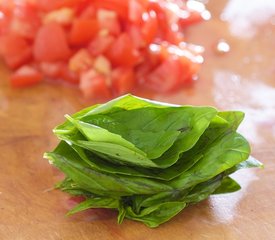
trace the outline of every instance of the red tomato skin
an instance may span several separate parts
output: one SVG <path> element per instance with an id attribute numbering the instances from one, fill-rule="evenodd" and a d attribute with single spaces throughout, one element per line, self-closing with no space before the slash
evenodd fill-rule
<path id="1" fill-rule="evenodd" d="M 4 35 L 0 37 L 0 54 L 4 59 L 6 63 L 11 69 L 15 69 L 19 67 L 24 64 L 28 63 L 32 58 L 32 51 L 30 46 L 26 40 L 20 36 L 13 34 L 7 34 L 9 35 Z"/>
<path id="2" fill-rule="evenodd" d="M 39 61 L 44 61 L 49 62 L 54 61 L 67 60 L 71 54 L 71 51 L 68 45 L 65 32 L 63 28 L 57 23 L 53 22 L 46 24 L 41 27 L 38 32 L 35 39 L 33 49 L 33 53 L 35 60 Z"/>
<path id="3" fill-rule="evenodd" d="M 10 77 L 10 83 L 12 87 L 17 88 L 22 88 L 32 86 L 40 82 L 41 82 L 43 77 L 41 73 L 35 69 L 29 66 L 23 66 L 13 73 Z"/>
<path id="4" fill-rule="evenodd" d="M 114 42 L 110 48 L 107 52 L 106 55 L 110 60 L 114 66 L 120 66 L 131 67 L 135 65 L 139 62 L 140 58 L 139 53 L 134 47 L 134 45 L 130 38 L 130 36 L 126 33 L 122 33 Z"/>
<path id="5" fill-rule="evenodd" d="M 115 95 L 120 95 L 125 94 L 131 92 L 136 84 L 134 73 L 132 68 L 118 68 L 114 69 L 111 76 L 112 80 L 112 88 Z"/>
<path id="6" fill-rule="evenodd" d="M 69 41 L 71 45 L 84 45 L 89 43 L 89 41 L 91 41 L 93 37 L 95 37 L 99 29 L 97 20 L 93 19 L 76 19 L 73 24 L 72 28 L 69 35 Z"/>

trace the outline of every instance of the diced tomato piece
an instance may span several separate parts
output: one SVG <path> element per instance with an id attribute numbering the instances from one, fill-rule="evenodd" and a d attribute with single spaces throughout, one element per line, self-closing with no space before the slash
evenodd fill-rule
<path id="1" fill-rule="evenodd" d="M 33 23 L 26 21 L 22 21 L 22 20 L 18 18 L 13 18 L 10 24 L 10 29 L 9 31 L 13 33 L 17 34 L 25 38 L 32 39 L 34 38 L 37 31 L 39 27 L 39 24 Z"/>
<path id="2" fill-rule="evenodd" d="M 92 19 L 96 18 L 96 11 L 95 7 L 91 4 L 88 5 L 87 2 L 86 4 L 80 11 L 79 18 L 86 19 Z"/>
<path id="3" fill-rule="evenodd" d="M 52 80 L 62 80 L 67 82 L 71 84 L 78 84 L 79 82 L 79 78 L 78 74 L 70 70 L 66 62 L 42 62 L 39 64 L 39 68 L 41 72 L 42 72 L 44 76 Z"/>
<path id="4" fill-rule="evenodd" d="M 146 46 L 144 39 L 142 35 L 140 26 L 132 24 L 128 26 L 128 28 L 127 33 L 128 33 L 135 48 L 142 48 Z"/>
<path id="5" fill-rule="evenodd" d="M 0 21 L 0 35 L 5 34 L 10 31 L 10 27 L 9 29 L 11 18 L 10 19 L 10 14 L 9 12 L 5 12 L 3 8 L 0 8 L 0 16 L 1 14 Z"/>
<path id="6" fill-rule="evenodd" d="M 98 23 L 96 19 L 76 19 L 73 24 L 72 28 L 69 35 L 69 40 L 72 45 L 83 45 L 89 43 L 93 37 L 95 37 L 99 29 Z"/>
<path id="7" fill-rule="evenodd" d="M 43 10 L 44 11 L 50 11 L 55 9 L 55 1 L 50 1 L 50 2 L 47 0 L 41 0 L 37 1 L 37 2 L 39 9 Z"/>
<path id="8" fill-rule="evenodd" d="M 181 78 L 181 83 L 185 85 L 191 84 L 193 82 L 193 78 L 195 75 L 199 70 L 200 65 L 198 63 L 190 61 L 192 60 L 185 56 L 183 56 L 179 58 L 179 59 L 181 66 L 181 68 L 185 71 L 182 71 Z"/>
<path id="9" fill-rule="evenodd" d="M 39 65 L 39 69 L 43 74 L 46 77 L 53 79 L 53 78 L 57 78 L 57 79 L 61 77 L 63 67 L 67 64 L 64 62 L 41 62 Z"/>
<path id="10" fill-rule="evenodd" d="M 79 76 L 76 72 L 71 71 L 67 65 L 63 65 L 63 67 L 61 69 L 61 73 L 59 78 L 62 80 L 64 80 L 69 83 L 72 84 L 79 84 L 80 81 Z"/>
<path id="11" fill-rule="evenodd" d="M 147 9 L 149 5 L 149 3 L 152 1 L 156 1 L 154 0 L 148 0 L 150 1 L 146 0 L 137 0 L 137 3 L 138 1 L 140 5 L 145 9 Z"/>
<path id="12" fill-rule="evenodd" d="M 90 54 L 85 48 L 81 49 L 70 58 L 69 63 L 69 68 L 72 72 L 76 72 L 79 73 L 83 71 L 87 70 L 93 66 L 93 63 L 94 61 Z"/>
<path id="13" fill-rule="evenodd" d="M 67 42 L 66 35 L 63 29 L 58 23 L 52 22 L 53 23 L 46 24 L 41 27 L 38 32 L 35 39 L 33 48 L 33 52 L 34 56 L 37 61 L 44 61 L 48 62 L 55 61 L 64 60 L 68 59 L 71 54 L 69 47 Z"/>
<path id="14" fill-rule="evenodd" d="M 188 13 L 188 16 L 185 18 L 183 18 L 179 19 L 179 23 L 181 27 L 184 27 L 200 21 L 202 20 L 201 14 L 197 12 L 192 12 L 194 13 Z"/>
<path id="15" fill-rule="evenodd" d="M 132 91 L 133 90 L 136 83 L 134 74 L 133 69 L 129 68 L 117 68 L 113 70 L 112 75 L 112 88 L 115 95 L 120 95 L 128 93 Z"/>
<path id="16" fill-rule="evenodd" d="M 46 11 L 50 11 L 64 7 L 68 7 L 73 8 L 77 6 L 79 4 L 80 0 L 46 0 L 38 0 L 37 3 L 40 9 Z"/>
<path id="17" fill-rule="evenodd" d="M 0 37 L 0 53 L 9 67 L 13 69 L 25 64 L 31 60 L 32 56 L 32 51 L 30 46 L 25 39 L 17 35 L 13 34 L 7 34 L 9 35 L 4 35 Z"/>
<path id="18" fill-rule="evenodd" d="M 149 14 L 145 13 L 144 14 L 144 23 L 141 30 L 142 35 L 144 40 L 147 45 L 151 43 L 153 41 L 157 34 L 158 30 L 158 24 L 157 15 L 155 11 L 152 10 L 147 13 Z"/>
<path id="19" fill-rule="evenodd" d="M 13 12 L 13 13 L 10 24 L 10 32 L 14 33 L 28 39 L 33 39 L 35 36 L 38 30 L 41 23 L 41 20 L 37 10 L 37 7 L 33 4 L 27 2 L 19 4 L 16 5 L 16 8 Z"/>
<path id="20" fill-rule="evenodd" d="M 186 26 L 208 16 L 203 4 L 195 1 L 171 0 L 53 0 L 20 0 L 16 1 L 6 0 L 0 0 L 0 54 L 10 68 L 18 68 L 24 66 L 23 76 L 18 74 L 12 77 L 19 80 L 12 80 L 19 86 L 31 85 L 38 80 L 38 75 L 57 80 L 61 79 L 70 83 L 79 84 L 82 91 L 86 97 L 97 98 L 98 93 L 104 98 L 109 98 L 113 94 L 120 95 L 131 91 L 137 83 L 160 92 L 171 91 L 191 81 L 193 75 L 197 73 L 199 65 L 202 61 L 201 52 L 184 45 L 183 31 Z"/>
<path id="21" fill-rule="evenodd" d="M 154 66 L 150 61 L 148 62 L 143 62 L 143 63 L 138 65 L 138 66 L 134 68 L 135 70 L 135 77 L 137 81 L 140 85 L 144 85 L 143 84 L 145 81 L 145 76 L 146 76 L 157 66 Z"/>
<path id="22" fill-rule="evenodd" d="M 199 22 L 203 20 L 203 15 L 201 13 L 197 12 L 193 11 L 195 12 L 190 12 L 190 16 L 189 14 L 188 18 L 183 18 L 179 19 L 179 25 L 182 27 L 186 27 Z M 210 13 L 207 11 L 205 11 L 206 14 L 204 15 L 209 15 L 209 19 L 210 17 Z"/>
<path id="23" fill-rule="evenodd" d="M 167 59 L 156 68 L 149 74 L 145 76 L 145 80 L 144 85 L 149 88 L 155 91 L 162 92 L 167 92 L 172 91 L 176 89 L 181 86 L 182 68 L 182 67 L 178 58 L 175 58 L 171 57 Z"/>
<path id="24" fill-rule="evenodd" d="M 51 0 L 51 2 L 56 2 L 54 3 L 55 7 L 55 8 L 68 7 L 72 8 L 77 7 L 80 2 L 82 1 L 80 0 Z"/>
<path id="25" fill-rule="evenodd" d="M 127 33 L 123 33 L 115 40 L 110 49 L 106 52 L 107 57 L 111 60 L 112 64 L 116 66 L 126 66 L 130 67 L 135 65 L 139 62 L 140 58 L 139 53 L 134 47 L 133 43 Z"/>
<path id="26" fill-rule="evenodd" d="M 136 0 L 129 0 L 128 11 L 128 19 L 132 22 L 137 24 L 141 24 L 142 22 L 142 16 L 145 10 L 142 5 L 141 3 Z"/>
<path id="27" fill-rule="evenodd" d="M 49 12 L 48 14 L 43 17 L 43 23 L 46 24 L 51 22 L 55 22 L 65 26 L 71 24 L 74 18 L 74 13 L 73 9 L 63 7 L 65 8 L 63 8 Z"/>
<path id="28" fill-rule="evenodd" d="M 11 86 L 17 88 L 28 87 L 34 85 L 38 83 L 42 80 L 42 74 L 32 67 L 27 65 L 23 66 L 17 70 L 11 75 L 10 80 Z"/>
<path id="29" fill-rule="evenodd" d="M 208 20 L 212 17 L 211 16 L 210 12 L 206 10 L 205 6 L 202 2 L 196 1 L 187 1 L 185 7 L 182 7 L 182 10 L 187 12 L 188 13 L 186 18 L 180 18 L 179 20 L 179 24 L 183 27 L 189 26 L 189 25 L 197 23 L 203 20 Z"/>
<path id="30" fill-rule="evenodd" d="M 150 62 L 153 66 L 159 65 L 160 63 L 161 62 L 169 57 L 169 53 L 167 49 L 169 45 L 168 43 L 156 44 L 152 43 L 154 44 L 150 44 L 148 48 L 148 58 Z"/>
<path id="31" fill-rule="evenodd" d="M 99 9 L 97 12 L 97 17 L 99 28 L 105 30 L 105 29 L 108 30 L 108 34 L 109 33 L 116 36 L 121 32 L 121 28 L 120 24 L 118 20 L 117 14 L 115 11 L 111 11 L 103 9 Z"/>
<path id="32" fill-rule="evenodd" d="M 160 5 L 156 0 L 156 2 L 152 1 L 149 5 L 149 11 L 152 11 L 156 13 L 158 34 L 161 38 L 163 40 L 169 42 L 173 44 L 177 44 L 181 42 L 183 39 L 183 35 L 181 30 L 178 24 L 178 19 L 182 16 L 179 14 L 183 14 L 181 8 L 175 2 L 171 1 L 162 1 Z"/>
<path id="33" fill-rule="evenodd" d="M 119 16 L 120 17 L 124 19 L 127 19 L 128 15 L 128 1 L 124 0 L 93 0 L 93 5 L 98 9 L 105 9 L 110 10 L 116 12 Z"/>
<path id="34" fill-rule="evenodd" d="M 172 28 L 168 28 L 166 32 L 165 39 L 168 42 L 172 44 L 177 45 L 181 43 L 183 40 L 184 42 L 184 37 L 183 33 L 178 31 L 179 30 L 174 31 Z"/>
<path id="35" fill-rule="evenodd" d="M 99 74 L 94 71 L 95 70 L 91 70 L 87 72 L 86 72 L 81 75 L 80 82 L 80 88 L 82 92 L 86 98 L 107 99 L 111 97 L 111 92 L 108 86 L 107 81 L 107 77 Z"/>
<path id="36" fill-rule="evenodd" d="M 158 29 L 161 37 L 164 33 L 165 33 L 168 26 L 169 26 L 168 19 L 166 14 L 165 9 L 163 5 L 163 1 L 160 2 L 160 3 L 157 1 L 149 1 L 147 10 L 148 12 L 152 11 L 156 13 L 158 22 Z M 162 37 L 161 38 L 162 40 Z"/>
<path id="37" fill-rule="evenodd" d="M 108 35 L 99 35 L 92 40 L 88 47 L 88 49 L 92 56 L 97 56 L 105 53 L 110 47 L 114 41 L 116 39 L 112 36 L 107 34 Z"/>
<path id="38" fill-rule="evenodd" d="M 94 68 L 97 72 L 108 76 L 109 74 L 110 76 L 111 70 L 111 64 L 109 60 L 105 57 L 103 55 L 99 55 L 95 60 L 94 62 L 94 66 L 93 66 Z"/>

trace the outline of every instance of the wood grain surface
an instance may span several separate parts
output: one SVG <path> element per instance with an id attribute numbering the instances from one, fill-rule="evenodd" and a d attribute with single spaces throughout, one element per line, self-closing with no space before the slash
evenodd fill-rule
<path id="1" fill-rule="evenodd" d="M 232 194 L 212 196 L 208 199 L 183 211 L 172 220 L 156 229 L 151 229 L 140 223 L 128 220 L 121 225 L 116 224 L 116 212 L 107 210 L 91 210 L 66 218 L 65 213 L 72 207 L 73 202 L 67 194 L 51 189 L 54 183 L 63 176 L 42 157 L 43 153 L 52 149 L 58 143 L 51 130 L 53 127 L 64 120 L 64 114 L 70 114 L 93 103 L 83 99 L 76 89 L 51 84 L 43 84 L 29 89 L 19 90 L 11 89 L 8 84 L 8 73 L 3 64 L 0 70 L 0 234 L 0 240 L 102 240 L 142 240 L 146 239 L 153 240 L 211 240 L 271 240 L 275 239 L 275 78 L 275 38 L 274 15 L 272 21 L 272 1 L 253 1 L 258 4 L 253 7 L 252 1 L 244 8 L 245 1 L 237 0 L 226 1 L 210 0 L 208 6 L 212 14 L 212 20 L 194 27 L 187 32 L 187 39 L 191 42 L 203 45 L 205 49 L 205 62 L 201 70 L 198 82 L 192 87 L 170 95 L 153 95 L 154 99 L 175 103 L 201 105 L 211 104 L 221 109 L 236 109 L 245 111 L 247 117 L 240 130 L 249 140 L 252 146 L 252 155 L 265 164 L 265 170 L 256 169 L 242 170 L 232 176 L 241 183 L 242 190 Z M 222 54 L 216 51 L 216 43 L 223 38 L 231 47 L 230 52 Z"/>

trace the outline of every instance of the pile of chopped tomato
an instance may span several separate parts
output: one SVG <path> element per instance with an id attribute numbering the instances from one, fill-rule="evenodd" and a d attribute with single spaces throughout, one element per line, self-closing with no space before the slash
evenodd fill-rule
<path id="1" fill-rule="evenodd" d="M 164 0 L 53 0 L 25 0 L 20 1 L 2 0 L 0 4 L 0 54 L 12 72 L 10 79 L 12 87 L 27 87 L 46 79 L 66 81 L 77 85 L 86 97 L 101 97 L 106 98 L 130 92 L 137 87 L 142 87 L 161 92 L 169 92 L 187 84 L 198 71 L 198 67 L 202 61 L 201 48 L 197 46 L 186 44 L 183 32 L 186 27 L 208 17 L 210 13 L 205 10 L 204 5 L 196 1 Z"/>

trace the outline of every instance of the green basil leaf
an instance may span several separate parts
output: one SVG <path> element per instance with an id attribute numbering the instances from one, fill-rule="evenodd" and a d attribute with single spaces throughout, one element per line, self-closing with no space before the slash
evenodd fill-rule
<path id="1" fill-rule="evenodd" d="M 51 162 L 53 164 L 63 172 L 71 179 L 78 184 L 80 188 L 84 189 L 90 192 L 92 192 L 98 195 L 103 195 L 126 196 L 134 194 L 147 194 L 170 190 L 171 188 L 169 185 L 159 182 L 137 177 L 123 176 L 118 175 L 108 174 L 91 169 L 88 164 L 83 161 L 75 151 L 71 148 L 70 150 L 62 148 L 62 145 L 59 145 L 54 151 L 50 153 L 46 153 L 45 155 Z"/>
<path id="2" fill-rule="evenodd" d="M 237 129 L 244 117 L 244 113 L 237 111 L 228 111 L 218 112 L 215 108 L 207 106 L 185 106 L 173 105 L 144 99 L 130 95 L 125 95 L 103 104 L 98 104 L 87 108 L 67 117 L 67 121 L 53 129 L 60 142 L 54 151 L 45 153 L 45 157 L 65 174 L 65 179 L 57 184 L 56 188 L 73 195 L 81 195 L 87 199 L 75 207 L 67 214 L 71 214 L 91 208 L 112 208 L 118 210 L 118 223 L 122 223 L 124 218 L 132 219 L 143 223 L 150 227 L 156 227 L 172 218 L 187 206 L 202 201 L 212 194 L 229 193 L 240 189 L 239 184 L 229 177 L 230 174 L 243 168 L 257 167 L 262 169 L 263 165 L 259 161 L 250 157 L 250 147 L 246 139 L 238 133 Z"/>
<path id="3" fill-rule="evenodd" d="M 114 209 L 118 208 L 119 204 L 119 200 L 117 199 L 110 198 L 106 197 L 101 197 L 97 196 L 95 197 L 89 198 L 80 203 L 70 210 L 67 214 L 68 216 L 76 213 L 82 211 L 93 208 L 107 208 Z"/>
<path id="4" fill-rule="evenodd" d="M 131 207 L 126 207 L 126 213 L 125 215 L 127 218 L 142 222 L 148 226 L 152 228 L 156 227 L 165 222 L 169 220 L 176 215 L 182 210 L 186 207 L 186 203 L 182 202 L 166 202 L 164 203 L 160 203 L 160 204 L 145 208 L 138 213 L 138 214 L 133 211 Z"/>
<path id="5" fill-rule="evenodd" d="M 225 177 L 222 181 L 220 186 L 215 190 L 214 194 L 218 194 L 229 193 L 237 191 L 241 189 L 241 187 L 236 181 L 231 178 L 227 176 L 228 177 Z"/>
<path id="6" fill-rule="evenodd" d="M 222 172 L 247 159 L 250 153 L 250 148 L 248 143 L 245 138 L 236 132 L 232 132 L 220 138 L 213 142 L 209 148 L 204 152 L 204 156 L 190 169 L 182 174 L 177 178 L 172 181 L 171 186 L 181 189 L 183 188 L 187 188 L 191 186 L 207 180 L 212 178 Z"/>

